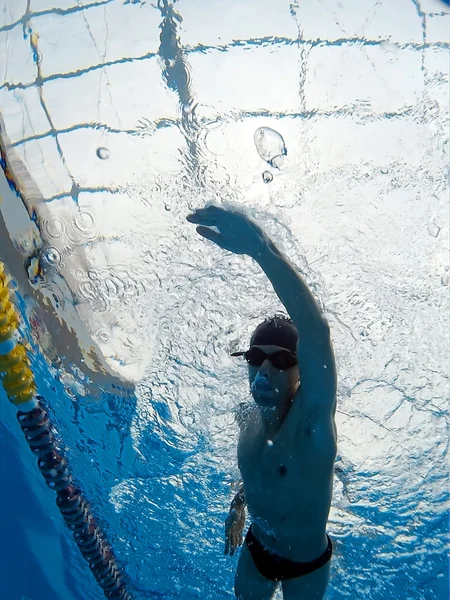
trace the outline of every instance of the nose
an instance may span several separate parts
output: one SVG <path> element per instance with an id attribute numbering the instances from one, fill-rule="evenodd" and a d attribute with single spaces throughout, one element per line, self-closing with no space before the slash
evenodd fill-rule
<path id="1" fill-rule="evenodd" d="M 271 371 L 271 364 L 269 360 L 267 359 L 266 358 L 260 367 L 258 373 L 261 377 L 266 377 L 264 378 L 268 379 Z"/>
<path id="2" fill-rule="evenodd" d="M 252 380 L 251 385 L 252 390 L 262 390 L 260 389 L 266 390 L 270 389 L 272 386 L 269 374 L 264 369 L 262 365 Z"/>

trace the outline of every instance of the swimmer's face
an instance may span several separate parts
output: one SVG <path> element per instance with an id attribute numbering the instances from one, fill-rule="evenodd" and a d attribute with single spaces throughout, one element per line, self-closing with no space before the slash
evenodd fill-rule
<path id="1" fill-rule="evenodd" d="M 269 358 L 265 358 L 260 366 L 248 365 L 249 381 L 251 393 L 256 403 L 262 407 L 271 407 L 282 406 L 286 401 L 291 399 L 297 390 L 299 383 L 299 374 L 298 365 L 282 370 L 273 365 Z M 262 350 L 265 354 L 269 355 L 284 349 L 278 346 L 272 345 L 259 345 L 254 347 Z"/>

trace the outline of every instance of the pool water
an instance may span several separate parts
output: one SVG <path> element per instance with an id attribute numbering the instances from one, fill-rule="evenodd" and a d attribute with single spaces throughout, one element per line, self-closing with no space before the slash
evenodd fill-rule
<path id="1" fill-rule="evenodd" d="M 224 556 L 224 523 L 237 479 L 235 408 L 249 397 L 246 369 L 228 356 L 246 345 L 256 323 L 282 308 L 267 279 L 250 258 L 229 254 L 197 236 L 185 216 L 210 201 L 238 207 L 253 217 L 299 269 L 321 305 L 330 324 L 338 366 L 338 448 L 329 531 L 335 548 L 326 600 L 359 599 L 445 600 L 449 591 L 448 380 L 449 321 L 449 168 L 448 153 L 450 8 L 439 0 L 185 0 L 173 1 L 3 0 L 0 10 L 0 257 L 12 277 L 22 321 L 19 335 L 28 345 L 33 369 L 72 472 L 113 547 L 134 599 L 231 599 L 238 556 Z M 19 429 L 14 408 L 0 389 L 0 519 L 2 537 L 0 575 L 2 600 L 99 599 L 103 596 L 65 526 Z"/>

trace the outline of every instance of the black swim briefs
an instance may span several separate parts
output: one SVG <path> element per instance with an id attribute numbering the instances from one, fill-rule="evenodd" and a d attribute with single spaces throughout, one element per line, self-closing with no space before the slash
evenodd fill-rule
<path id="1" fill-rule="evenodd" d="M 299 577 L 315 571 L 324 565 L 331 559 L 332 553 L 332 543 L 330 538 L 327 533 L 328 546 L 322 555 L 310 562 L 297 562 L 277 556 L 265 548 L 255 537 L 250 526 L 245 539 L 247 545 L 255 565 L 261 575 L 270 580 L 277 581 Z"/>

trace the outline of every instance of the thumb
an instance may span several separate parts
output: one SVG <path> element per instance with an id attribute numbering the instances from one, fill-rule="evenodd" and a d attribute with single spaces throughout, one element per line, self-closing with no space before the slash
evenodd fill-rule
<path id="1" fill-rule="evenodd" d="M 218 244 L 219 244 L 219 240 L 221 236 L 221 234 L 214 230 L 208 227 L 201 226 L 197 226 L 196 229 L 197 233 L 198 233 L 203 237 L 212 241 Z"/>
<path id="2" fill-rule="evenodd" d="M 230 250 L 229 246 L 224 237 L 222 233 L 218 232 L 207 227 L 199 226 L 195 229 L 201 236 L 213 242 L 223 249 L 229 251 L 234 251 Z"/>

